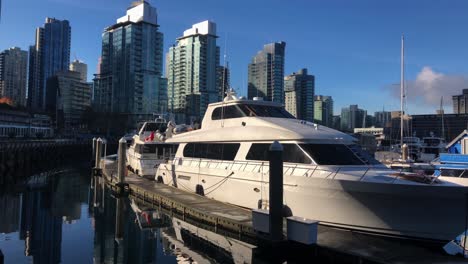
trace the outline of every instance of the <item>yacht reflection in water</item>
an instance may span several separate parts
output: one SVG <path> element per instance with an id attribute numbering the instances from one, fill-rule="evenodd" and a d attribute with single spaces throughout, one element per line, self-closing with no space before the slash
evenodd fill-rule
<path id="1" fill-rule="evenodd" d="M 116 198 L 111 196 L 110 192 L 100 178 L 96 178 L 93 184 L 94 192 L 93 203 L 91 212 L 95 220 L 94 225 L 95 229 L 94 256 L 96 263 L 112 262 L 117 263 L 229 263 L 251 263 L 255 246 L 201 228 L 177 218 L 169 216 L 137 200 L 125 198 Z"/>

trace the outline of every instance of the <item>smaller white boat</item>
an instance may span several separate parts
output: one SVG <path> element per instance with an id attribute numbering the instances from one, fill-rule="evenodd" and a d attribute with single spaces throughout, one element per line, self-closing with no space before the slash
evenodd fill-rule
<path id="1" fill-rule="evenodd" d="M 439 157 L 440 153 L 445 153 L 446 151 L 446 145 L 445 139 L 444 139 L 440 137 L 436 137 L 432 135 L 433 136 L 427 137 L 423 137 L 422 142 L 421 150 L 420 161 L 425 162 L 430 162 Z"/>
<path id="2" fill-rule="evenodd" d="M 132 172 L 140 176 L 151 176 L 153 177 L 158 166 L 169 159 L 172 159 L 177 148 L 177 145 L 165 143 L 165 139 L 171 136 L 175 125 L 171 122 L 168 123 L 164 118 L 159 117 L 152 121 L 144 122 L 139 129 L 137 134 L 133 136 L 133 139 L 126 153 L 127 159 L 127 168 Z"/>

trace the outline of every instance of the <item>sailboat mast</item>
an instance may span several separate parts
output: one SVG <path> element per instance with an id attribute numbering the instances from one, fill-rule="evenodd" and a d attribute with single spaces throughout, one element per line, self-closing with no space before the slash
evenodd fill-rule
<path id="1" fill-rule="evenodd" d="M 444 140 L 445 140 L 445 132 L 444 121 L 444 117 L 443 100 L 443 96 L 441 97 L 440 108 L 441 120 L 442 124 L 441 125 L 442 131 L 441 135 Z"/>
<path id="2" fill-rule="evenodd" d="M 404 112 L 403 113 L 404 95 L 404 37 L 402 34 L 401 39 L 401 71 L 400 90 L 401 95 L 400 98 L 401 102 L 400 113 L 400 145 L 402 148 L 403 144 L 403 132 L 404 122 L 403 118 Z"/>

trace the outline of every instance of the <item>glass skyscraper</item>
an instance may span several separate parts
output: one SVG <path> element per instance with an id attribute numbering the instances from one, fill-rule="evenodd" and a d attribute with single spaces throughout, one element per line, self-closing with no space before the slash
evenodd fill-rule
<path id="1" fill-rule="evenodd" d="M 284 101 L 284 74 L 285 52 L 286 42 L 277 42 L 264 45 L 264 48 L 253 57 L 252 61 L 248 66 L 248 98 L 251 99 L 254 97 L 261 97 L 265 100 L 283 103 Z"/>
<path id="2" fill-rule="evenodd" d="M 27 72 L 27 62 L 28 56 L 27 51 L 24 51 L 19 48 L 15 47 L 4 51 L 0 53 L 0 97 L 5 97 L 10 100 L 11 100 L 14 105 L 19 106 L 26 106 L 26 94 Z"/>
<path id="3" fill-rule="evenodd" d="M 95 89 L 94 100 L 94 106 L 97 111 L 107 113 L 114 113 L 125 117 L 128 127 L 135 127 L 135 122 L 152 118 L 153 113 L 159 113 L 167 111 L 167 80 L 162 77 L 163 35 L 158 29 L 156 8 L 152 7 L 147 1 L 134 2 L 125 16 L 117 20 L 116 24 L 106 28 L 102 36 L 102 52 L 99 73 L 95 75 L 94 84 Z"/>
<path id="4" fill-rule="evenodd" d="M 54 110 L 52 109 L 46 109 L 46 104 L 47 92 L 46 83 L 47 79 L 59 71 L 68 69 L 70 61 L 71 28 L 67 20 L 58 20 L 54 18 L 47 18 L 43 28 L 36 28 L 36 40 L 35 45 L 30 46 L 29 69 L 28 100 L 28 105 L 32 110 L 37 111 Z"/>
<path id="5" fill-rule="evenodd" d="M 183 36 L 177 39 L 177 44 L 170 49 L 167 55 L 166 72 L 168 79 L 168 96 L 169 110 L 173 112 L 178 122 L 188 122 L 202 118 L 209 103 L 220 101 L 220 90 L 222 85 L 219 81 L 218 74 L 220 73 L 219 56 L 219 48 L 216 44 L 216 24 L 210 21 L 203 21 L 192 26 L 192 28 L 185 30 Z"/>
<path id="6" fill-rule="evenodd" d="M 315 77 L 308 74 L 307 69 L 302 69 L 295 73 L 284 77 L 285 105 L 285 109 L 292 114 L 297 118 L 302 120 L 306 120 L 312 122 L 314 121 L 314 104 L 315 82 Z"/>
<path id="7" fill-rule="evenodd" d="M 332 122 L 333 114 L 333 100 L 331 96 L 316 95 L 315 97 L 314 95 L 314 122 L 328 127 L 332 127 L 333 126 Z"/>

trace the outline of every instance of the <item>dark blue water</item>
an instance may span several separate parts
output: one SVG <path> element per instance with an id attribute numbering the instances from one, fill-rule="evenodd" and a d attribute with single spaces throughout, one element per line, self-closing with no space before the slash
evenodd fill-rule
<path id="1" fill-rule="evenodd" d="M 91 179 L 89 170 L 68 169 L 55 175 L 44 174 L 31 178 L 26 182 L 8 188 L 8 192 L 0 195 L 0 248 L 4 255 L 5 263 L 129 263 L 166 263 L 176 263 L 176 256 L 171 252 L 163 252 L 161 244 L 157 242 L 160 229 L 153 229 L 141 230 L 135 222 L 135 214 L 128 205 L 128 199 L 124 203 L 125 208 L 122 213 L 125 217 L 123 239 L 116 243 L 115 236 L 116 200 L 102 189 L 103 184 L 99 185 L 101 196 L 94 200 L 94 188 L 90 188 Z"/>
<path id="2" fill-rule="evenodd" d="M 4 255 L 5 263 L 215 263 L 251 263 L 253 259 L 253 246 L 243 242 L 216 234 L 164 214 L 137 201 L 126 198 L 114 198 L 100 178 L 91 179 L 89 169 L 68 168 L 56 173 L 45 173 L 32 177 L 25 181 L 6 188 L 7 192 L 0 194 L 0 248 Z"/>

